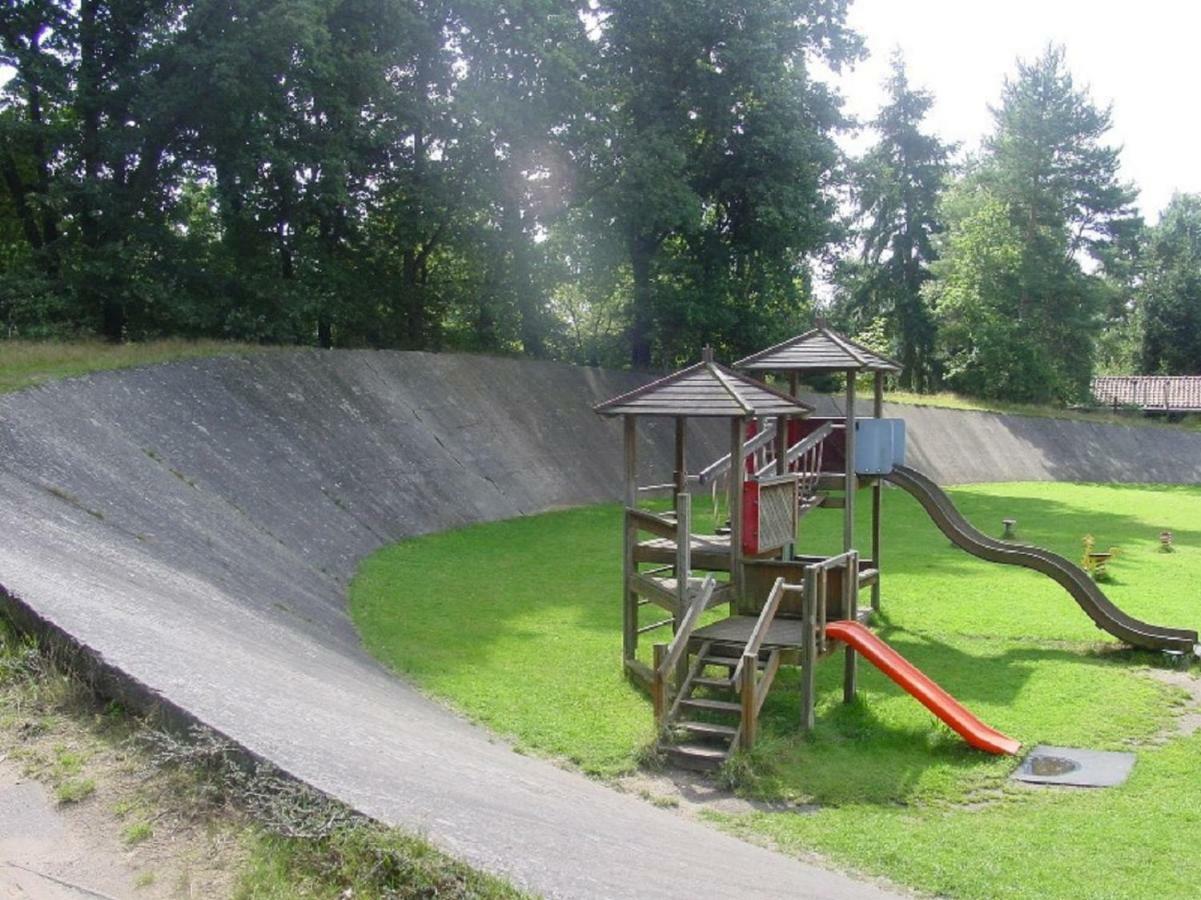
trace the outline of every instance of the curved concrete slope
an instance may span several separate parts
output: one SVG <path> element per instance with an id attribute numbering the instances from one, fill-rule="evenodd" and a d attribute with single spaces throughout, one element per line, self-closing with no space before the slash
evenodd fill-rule
<path id="1" fill-rule="evenodd" d="M 613 499 L 620 486 L 620 426 L 592 415 L 590 404 L 636 385 L 635 377 L 549 364 L 410 353 L 298 352 L 189 363 L 100 375 L 0 398 L 0 585 L 19 605 L 73 637 L 136 684 L 294 775 L 380 819 L 425 831 L 449 851 L 543 894 L 574 897 L 872 896 L 875 889 L 742 843 L 511 750 L 418 695 L 367 658 L 345 611 L 345 585 L 362 555 L 405 536 L 570 504 Z M 1201 435 L 908 409 L 916 462 L 941 481 L 1053 477 L 1160 481 L 1201 480 Z M 664 480 L 671 468 L 666 429 L 643 444 L 647 479 Z M 720 428 L 714 440 L 700 433 L 690 442 L 694 462 L 704 464 L 725 450 Z"/>
<path id="2" fill-rule="evenodd" d="M 409 353 L 276 353 L 248 360 L 217 360 L 102 375 L 0 399 L 0 584 L 15 600 L 153 693 L 288 771 L 370 815 L 427 833 L 450 852 L 542 894 L 567 897 L 778 896 L 845 897 L 878 895 L 873 888 L 746 844 L 511 750 L 409 689 L 366 657 L 344 609 L 344 584 L 362 554 L 406 535 L 572 503 L 610 499 L 619 480 L 619 433 L 589 411 L 589 404 L 634 385 L 630 377 L 551 365 Z M 697 454 L 711 458 L 718 448 L 698 438 Z M 647 453 L 646 460 L 668 465 L 662 453 Z"/>

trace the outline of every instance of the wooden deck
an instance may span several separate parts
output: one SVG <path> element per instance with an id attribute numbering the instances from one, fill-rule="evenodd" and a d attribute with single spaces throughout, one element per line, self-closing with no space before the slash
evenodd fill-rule
<path id="1" fill-rule="evenodd" d="M 745 646 L 750 637 L 758 618 L 757 616 L 731 616 L 695 630 L 691 639 L 697 646 L 707 641 L 722 644 Z M 799 649 L 801 645 L 801 620 L 794 618 L 777 618 L 772 621 L 762 645 L 765 651 L 773 649 Z M 859 617 L 861 621 L 866 621 L 870 614 L 870 608 L 859 609 Z"/>
<path id="2" fill-rule="evenodd" d="M 728 571 L 730 567 L 730 535 L 693 534 L 690 543 L 692 568 L 710 571 Z M 676 562 L 676 540 L 666 538 L 655 538 L 639 542 L 635 549 L 635 561 L 668 565 Z"/>
<path id="3" fill-rule="evenodd" d="M 711 641 L 716 643 L 733 644 L 745 646 L 750 637 L 758 618 L 754 616 L 733 616 L 697 629 L 693 634 L 693 640 L 697 642 Z M 763 643 L 764 649 L 781 648 L 800 648 L 802 639 L 800 619 L 778 618 L 772 621 Z"/>

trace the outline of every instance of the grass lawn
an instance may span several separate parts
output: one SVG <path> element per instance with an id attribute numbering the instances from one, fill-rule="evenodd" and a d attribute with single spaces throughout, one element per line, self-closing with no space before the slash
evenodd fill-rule
<path id="1" fill-rule="evenodd" d="M 1201 735 L 1156 742 L 1183 703 L 1184 692 L 1150 676 L 1157 655 L 1118 650 L 1053 582 L 1035 573 L 980 562 L 951 547 L 906 493 L 885 491 L 884 613 L 875 624 L 882 636 L 988 722 L 1024 742 L 1136 750 L 1140 759 L 1129 785 L 1098 792 L 1027 790 L 1005 781 L 1016 761 L 974 752 L 912 699 L 864 664 L 858 704 L 842 706 L 837 657 L 821 667 L 817 732 L 808 740 L 796 734 L 796 673 L 783 671 L 765 708 L 762 740 L 737 771 L 739 790 L 753 797 L 819 805 L 818 810 L 720 817 L 719 826 L 796 851 L 818 851 L 854 869 L 883 875 L 924 890 L 966 897 L 1193 897 L 1201 873 Z M 635 767 L 652 738 L 650 703 L 620 676 L 619 509 L 605 505 L 476 526 L 386 547 L 365 562 L 351 588 L 351 611 L 370 650 L 400 673 L 531 751 L 563 758 L 598 776 L 611 776 Z M 951 494 L 970 519 L 989 533 L 999 533 L 1001 518 L 1017 518 L 1020 537 L 1077 559 L 1085 533 L 1094 534 L 1098 547 L 1121 546 L 1107 590 L 1120 607 L 1160 625 L 1201 625 L 1201 488 L 1005 484 L 956 489 Z M 803 550 L 833 551 L 839 542 L 841 512 L 820 510 L 802 522 Z M 1166 527 L 1176 532 L 1176 553 L 1159 553 L 1158 533 Z"/>
<path id="2" fill-rule="evenodd" d="M 165 339 L 145 342 L 111 344 L 95 340 L 49 341 L 0 340 L 0 394 L 15 391 L 48 381 L 77 376 L 99 371 L 134 367 L 184 359 L 241 354 L 265 349 L 256 345 L 208 340 Z"/>

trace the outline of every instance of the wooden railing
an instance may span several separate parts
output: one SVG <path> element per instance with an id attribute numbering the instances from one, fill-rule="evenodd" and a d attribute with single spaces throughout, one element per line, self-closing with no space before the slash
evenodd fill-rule
<path id="1" fill-rule="evenodd" d="M 684 660 L 691 637 L 716 588 L 716 580 L 710 574 L 705 580 L 677 624 L 676 631 L 670 644 L 655 644 L 654 649 L 651 689 L 656 724 L 662 728 L 666 718 L 670 699 L 669 695 L 672 676 Z"/>
<path id="2" fill-rule="evenodd" d="M 749 750 L 755 742 L 759 714 L 780 664 L 780 653 L 778 649 L 771 652 L 767 665 L 761 674 L 758 668 L 759 653 L 786 591 L 800 590 L 800 586 L 786 584 L 785 578 L 777 578 L 755 624 L 731 677 L 731 681 L 739 692 L 741 711 L 741 720 L 739 730 L 739 742 L 742 749 Z"/>
<path id="3" fill-rule="evenodd" d="M 816 662 L 828 648 L 826 629 L 828 609 L 827 573 L 838 568 L 844 570 L 842 580 L 843 598 L 842 611 L 845 618 L 853 620 L 857 617 L 859 557 L 858 551 L 853 550 L 806 566 L 802 594 L 801 698 L 802 729 L 812 731 L 814 720 Z M 846 694 L 853 696 L 855 659 L 852 650 L 847 649 L 847 678 L 844 682 Z"/>
<path id="4" fill-rule="evenodd" d="M 776 433 L 776 424 L 770 420 L 757 434 L 745 441 L 743 448 L 744 456 L 750 456 L 760 449 L 768 446 L 774 440 Z M 704 486 L 730 469 L 731 463 L 731 454 L 726 454 L 713 462 L 694 476 L 689 476 Z"/>

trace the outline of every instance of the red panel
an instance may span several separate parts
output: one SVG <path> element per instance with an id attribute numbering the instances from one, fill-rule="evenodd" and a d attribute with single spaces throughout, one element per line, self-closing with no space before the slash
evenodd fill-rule
<path id="1" fill-rule="evenodd" d="M 742 552 L 746 555 L 755 556 L 759 551 L 759 516 L 760 484 L 755 481 L 743 481 L 742 529 Z"/>
<path id="2" fill-rule="evenodd" d="M 822 460 L 822 471 L 838 473 L 845 472 L 845 429 L 838 427 L 825 439 Z M 842 427 L 845 423 L 845 419 L 841 417 L 812 417 L 802 420 L 794 420 L 789 426 L 789 444 L 794 444 L 804 437 L 812 433 L 827 423 L 832 423 Z"/>

